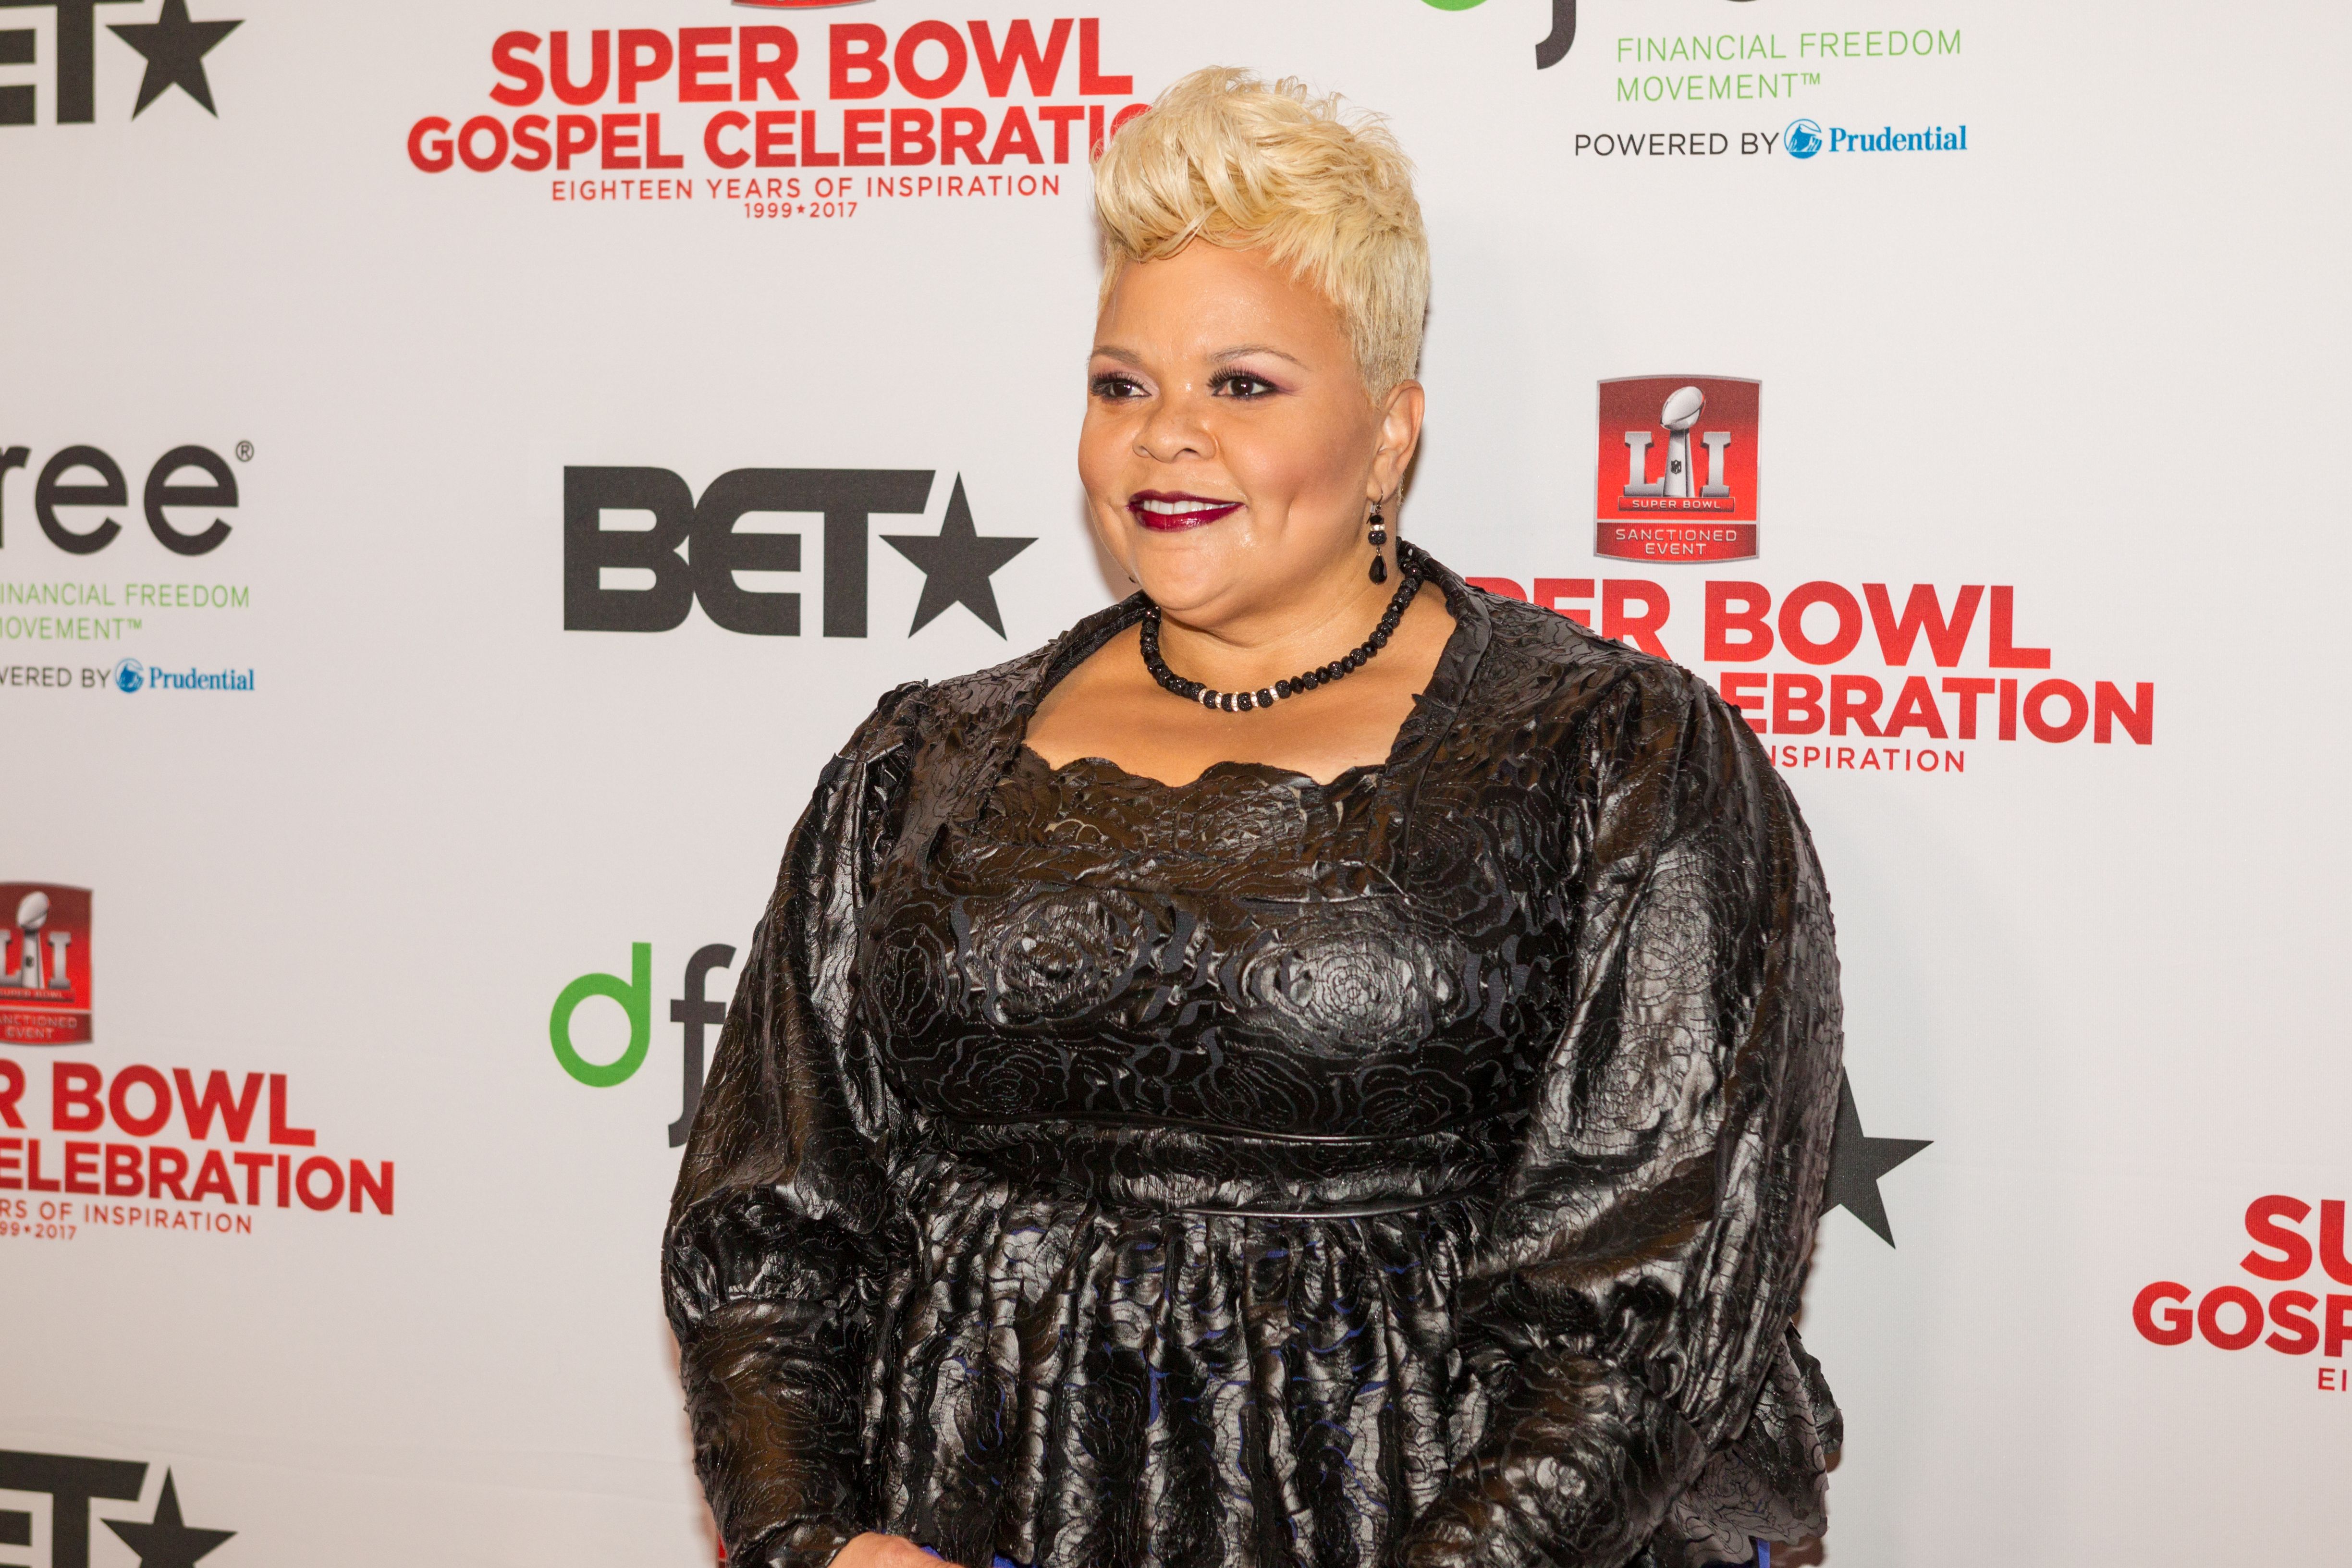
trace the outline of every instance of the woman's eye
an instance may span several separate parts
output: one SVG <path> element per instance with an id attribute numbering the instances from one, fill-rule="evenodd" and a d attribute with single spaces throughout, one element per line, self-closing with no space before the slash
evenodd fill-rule
<path id="1" fill-rule="evenodd" d="M 1093 396 L 1108 399 L 1125 399 L 1143 395 L 1143 388 L 1131 377 L 1121 374 L 1112 373 L 1096 376 L 1091 380 L 1090 388 Z"/>
<path id="2" fill-rule="evenodd" d="M 1249 373 L 1235 370 L 1220 374 L 1213 382 L 1213 388 L 1221 395 L 1243 400 L 1252 400 L 1276 393 L 1279 390 L 1273 383 Z"/>

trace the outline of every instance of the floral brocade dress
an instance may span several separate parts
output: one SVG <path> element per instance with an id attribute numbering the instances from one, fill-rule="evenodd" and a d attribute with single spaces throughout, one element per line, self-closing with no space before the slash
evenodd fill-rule
<path id="1" fill-rule="evenodd" d="M 1430 563 L 1456 628 L 1387 761 L 1324 784 L 1261 764 L 1223 764 L 1171 787 L 1094 759 L 1050 768 L 1022 740 L 1040 697 L 1144 608 L 1131 599 L 994 671 L 891 693 L 828 769 L 795 832 L 730 1012 L 674 1197 L 664 1268 L 702 1479 L 735 1563 L 815 1568 L 861 1531 L 893 1531 L 972 1568 L 1340 1568 L 1748 1563 L 1754 1542 L 1818 1534 L 1838 1411 L 1791 1327 L 1823 1184 L 1839 1080 L 1840 1017 L 1830 911 L 1808 834 L 1746 724 L 1690 673 L 1600 639 L 1563 616 L 1486 595 Z"/>

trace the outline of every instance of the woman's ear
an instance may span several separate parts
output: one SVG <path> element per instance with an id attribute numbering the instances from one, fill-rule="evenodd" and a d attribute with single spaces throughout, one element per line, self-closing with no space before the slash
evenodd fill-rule
<path id="1" fill-rule="evenodd" d="M 1376 500 L 1396 494 L 1402 488 L 1418 442 L 1425 409 L 1425 392 L 1421 383 L 1408 379 L 1393 387 L 1381 405 L 1380 442 L 1376 451 L 1371 476 L 1373 489 L 1369 499 Z"/>

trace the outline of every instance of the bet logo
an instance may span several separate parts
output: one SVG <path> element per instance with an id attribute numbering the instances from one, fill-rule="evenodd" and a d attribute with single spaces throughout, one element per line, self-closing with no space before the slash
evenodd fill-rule
<path id="1" fill-rule="evenodd" d="M 89 1568 L 93 1522 L 100 1522 L 146 1564 L 194 1564 L 236 1535 L 236 1531 L 186 1524 L 173 1475 L 167 1468 L 153 1504 L 152 1519 L 93 1517 L 93 1503 L 138 1503 L 152 1467 L 145 1463 L 34 1452 L 0 1450 L 0 1490 L 48 1498 L 48 1568 Z M 0 1508 L 0 1543 L 23 1547 L 32 1545 L 34 1517 L 24 1510 Z"/>
<path id="2" fill-rule="evenodd" d="M 204 62 L 205 55 L 243 24 L 238 20 L 193 21 L 185 0 L 166 0 L 153 22 L 109 24 L 108 30 L 144 58 L 144 69 L 132 115 L 134 119 L 175 86 L 211 114 L 217 115 Z M 55 123 L 85 125 L 95 121 L 96 41 L 94 22 L 97 5 L 122 4 L 125 0 L 0 0 L 0 9 L 38 7 L 54 9 Z M 0 84 L 0 127 L 36 124 L 38 89 L 32 83 Z M 36 64 L 37 33 L 29 28 L 0 29 L 0 65 Z"/>
<path id="3" fill-rule="evenodd" d="M 1784 132 L 1784 144 L 1789 155 L 1801 160 L 1810 159 L 1822 150 L 1824 139 L 1821 126 L 1811 119 L 1801 118 L 1790 122 Z"/>
<path id="4" fill-rule="evenodd" d="M 682 625 L 696 604 L 719 627 L 737 634 L 797 637 L 803 631 L 802 594 L 747 587 L 737 574 L 799 573 L 803 566 L 801 533 L 744 528 L 745 520 L 769 512 L 822 516 L 822 634 L 829 638 L 867 637 L 870 522 L 875 514 L 922 515 L 932 491 L 935 470 L 740 468 L 717 476 L 698 498 L 681 475 L 658 468 L 566 467 L 563 494 L 563 622 L 566 631 L 664 633 Z M 980 535 L 960 476 L 954 481 L 939 534 L 884 534 L 882 540 L 924 573 L 925 582 L 908 636 L 960 603 L 1001 637 L 1007 635 L 991 582 L 992 575 L 1035 541 L 1032 538 Z M 651 517 L 651 527 L 605 524 L 606 513 Z"/>

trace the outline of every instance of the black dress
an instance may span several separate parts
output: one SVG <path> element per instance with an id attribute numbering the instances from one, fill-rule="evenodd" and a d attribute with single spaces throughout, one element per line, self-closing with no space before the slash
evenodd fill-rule
<path id="1" fill-rule="evenodd" d="M 797 830 L 730 1012 L 673 1202 L 665 1276 L 703 1479 L 734 1562 L 814 1566 L 861 1530 L 896 1531 L 975 1568 L 998 1556 L 1050 1568 L 1685 1563 L 1749 1561 L 1751 1541 L 1817 1534 L 1838 1413 L 1791 1325 L 1822 1192 L 1839 1078 L 1840 1013 L 1830 913 L 1808 835 L 1747 726 L 1692 674 L 1601 640 L 1558 615 L 1485 595 L 1433 564 L 1457 626 L 1388 761 L 1323 784 L 1266 765 L 1224 764 L 1173 787 L 1091 760 L 1051 769 L 1022 740 L 1041 694 L 1141 611 L 1131 600 L 994 671 L 892 692 L 826 772 Z"/>

